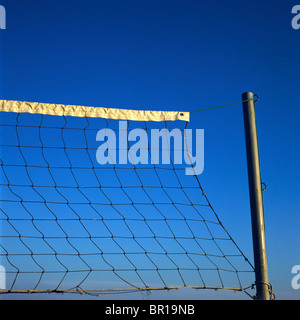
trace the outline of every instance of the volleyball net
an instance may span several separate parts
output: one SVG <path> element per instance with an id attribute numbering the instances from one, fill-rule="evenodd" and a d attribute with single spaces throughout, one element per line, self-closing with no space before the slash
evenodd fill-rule
<path id="1" fill-rule="evenodd" d="M 0 100 L 1 147 L 0 152 L 0 264 L 5 269 L 5 288 L 0 288 L 0 294 L 17 293 L 72 292 L 96 294 L 179 289 L 179 288 L 244 290 L 253 278 L 253 267 L 226 229 L 211 204 L 200 183 L 201 163 L 202 155 L 195 155 L 197 148 L 203 146 L 203 131 L 194 132 L 189 127 L 190 113 L 183 112 L 144 111 L 59 105 Z"/>

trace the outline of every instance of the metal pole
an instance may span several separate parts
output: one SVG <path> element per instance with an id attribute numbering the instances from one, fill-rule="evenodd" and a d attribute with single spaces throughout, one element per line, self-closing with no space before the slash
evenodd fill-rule
<path id="1" fill-rule="evenodd" d="M 256 287 L 256 299 L 263 300 L 270 300 L 268 277 L 267 262 L 266 249 L 265 230 L 263 206 L 262 193 L 262 187 L 260 171 L 259 154 L 258 147 L 256 123 L 254 102 L 253 97 L 253 93 L 247 92 L 242 94 L 242 99 L 247 101 L 243 102 L 243 106 L 244 124 L 246 145 L 247 161 L 250 201 L 252 232 L 253 245 Z"/>

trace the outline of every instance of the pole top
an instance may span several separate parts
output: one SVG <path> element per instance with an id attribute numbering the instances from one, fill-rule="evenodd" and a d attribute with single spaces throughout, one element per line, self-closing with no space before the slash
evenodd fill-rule
<path id="1" fill-rule="evenodd" d="M 251 93 L 253 92 L 244 92 L 242 95 L 242 99 L 245 100 L 254 100 L 254 102 L 257 102 L 259 100 L 259 96 L 256 94 Z"/>

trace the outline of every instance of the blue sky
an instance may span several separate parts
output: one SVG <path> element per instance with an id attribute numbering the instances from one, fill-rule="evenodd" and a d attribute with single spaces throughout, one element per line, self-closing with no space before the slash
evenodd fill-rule
<path id="1" fill-rule="evenodd" d="M 190 1 L 167 0 L 85 1 L 11 1 L 0 1 L 6 7 L 7 21 L 7 30 L 0 30 L 0 99 L 83 105 L 155 110 L 180 110 L 189 111 L 239 101 L 243 92 L 251 91 L 259 95 L 260 99 L 256 106 L 257 126 L 260 151 L 262 179 L 267 185 L 264 197 L 269 277 L 278 299 L 300 299 L 300 291 L 291 288 L 292 266 L 300 264 L 299 243 L 299 159 L 299 140 L 300 30 L 294 30 L 291 25 L 291 9 L 298 1 Z M 242 111 L 241 105 L 192 114 L 190 127 L 205 130 L 205 169 L 200 179 L 205 190 L 224 224 L 247 256 L 252 256 L 250 216 Z M 163 293 L 168 299 L 176 298 L 181 294 Z"/>

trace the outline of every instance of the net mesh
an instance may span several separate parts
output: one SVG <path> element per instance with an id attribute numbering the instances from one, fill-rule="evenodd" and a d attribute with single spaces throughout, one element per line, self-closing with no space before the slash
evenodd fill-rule
<path id="1" fill-rule="evenodd" d="M 242 291 L 245 286 L 242 280 L 253 276 L 253 267 L 224 227 L 203 190 L 197 175 L 186 175 L 185 166 L 176 164 L 174 143 L 160 147 L 161 152 L 168 152 L 171 160 L 166 164 L 156 164 L 151 161 L 151 138 L 145 148 L 135 148 L 136 142 L 127 139 L 127 148 L 120 148 L 120 121 L 96 118 L 60 116 L 11 112 L 1 112 L 0 117 L 1 121 L 0 216 L 1 229 L 0 264 L 5 268 L 6 284 L 0 293 L 25 292 L 86 292 L 107 293 L 115 291 L 124 292 L 139 290 L 158 290 L 178 288 L 225 288 Z M 140 128 L 150 137 L 152 129 L 177 128 L 183 133 L 189 123 L 121 121 L 128 131 Z M 111 130 L 116 133 L 115 151 L 113 147 L 103 153 L 110 161 L 104 165 L 96 161 L 100 143 L 96 138 L 100 129 Z M 147 153 L 148 163 L 133 164 L 132 157 L 140 156 Z M 127 154 L 125 165 L 120 163 L 120 158 Z"/>

